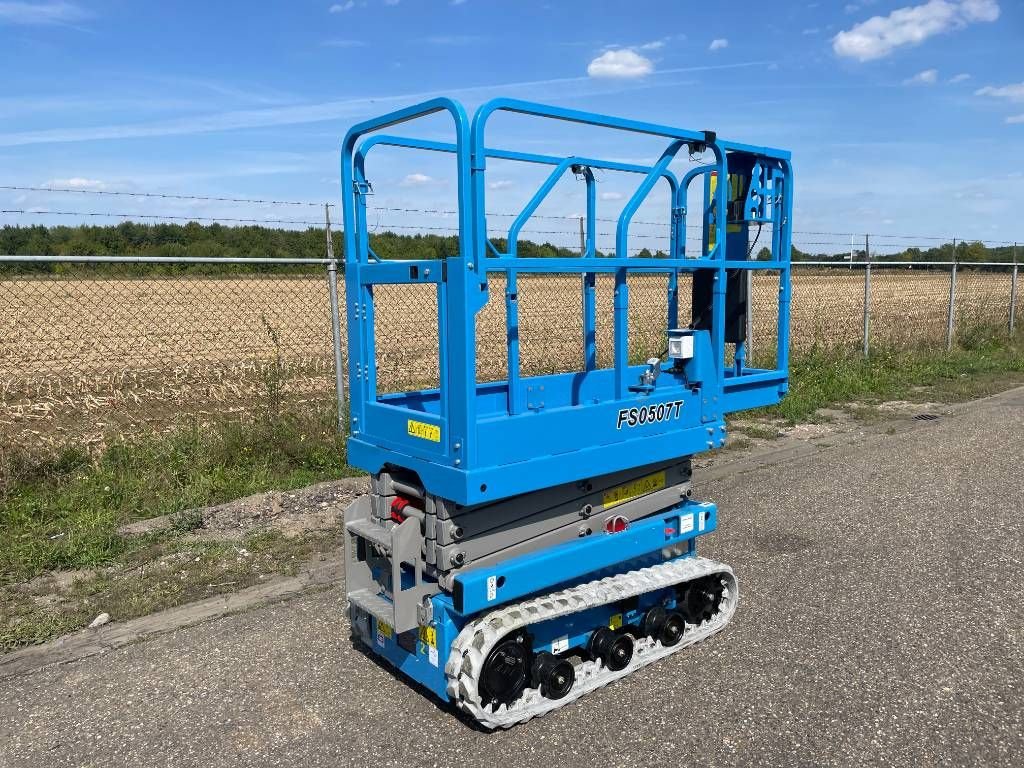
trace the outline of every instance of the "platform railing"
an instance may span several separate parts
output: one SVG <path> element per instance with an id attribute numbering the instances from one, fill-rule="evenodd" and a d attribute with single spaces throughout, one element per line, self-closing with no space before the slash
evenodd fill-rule
<path id="1" fill-rule="evenodd" d="M 714 162 L 699 170 L 728 178 L 729 162 L 725 147 L 714 134 L 548 106 L 512 99 L 496 99 L 482 105 L 469 122 L 461 107 L 448 99 L 438 99 L 356 125 L 345 138 L 342 154 L 342 178 L 345 213 L 347 275 L 350 321 L 353 432 L 370 407 L 377 412 L 372 285 L 383 283 L 429 282 L 437 285 L 441 420 L 446 423 L 447 444 L 436 446 L 457 464 L 473 460 L 474 442 L 466 439 L 476 423 L 476 314 L 488 299 L 487 273 L 502 272 L 505 277 L 507 360 L 507 414 L 521 413 L 525 405 L 520 378 L 520 364 L 517 274 L 580 272 L 584 320 L 585 371 L 596 369 L 594 280 L 600 272 L 614 274 L 613 321 L 614 398 L 628 399 L 635 371 L 629 370 L 629 273 L 665 273 L 670 298 L 678 292 L 678 271 L 715 270 L 710 328 L 718 397 L 724 394 L 726 375 L 725 308 L 727 269 L 782 269 L 779 323 L 786 324 L 783 308 L 788 305 L 788 270 L 780 250 L 773 248 L 775 258 L 765 263 L 726 258 L 726 215 L 705 216 L 706 225 L 715 232 L 715 245 L 695 258 L 685 258 L 685 198 L 690 174 L 682 185 L 668 167 L 684 146 L 706 148 L 714 154 Z M 399 266 L 382 264 L 370 247 L 366 223 L 366 195 L 372 190 L 366 171 L 367 154 L 378 144 L 455 154 L 458 175 L 459 253 L 450 255 L 428 280 L 429 265 L 410 264 L 410 275 Z M 656 162 L 647 166 L 575 156 L 555 157 L 486 147 L 485 136 L 490 119 L 499 111 L 646 135 L 669 140 Z M 568 169 L 580 171 L 587 185 L 587 214 L 584 240 L 579 258 L 518 259 L 518 240 L 524 226 Z M 551 173 L 510 225 L 505 253 L 501 253 L 488 236 L 485 177 L 489 158 L 551 165 Z M 663 179 L 670 185 L 670 259 L 628 257 L 629 224 L 656 184 Z M 598 168 L 635 173 L 643 176 L 616 220 L 614 257 L 596 258 L 596 194 L 592 169 Z M 457 136 L 453 144 L 379 133 L 384 129 L 441 111 L 452 114 Z M 726 212 L 727 184 L 715 187 L 710 210 Z M 788 220 L 778 208 L 789 204 L 788 199 L 772 208 L 776 230 L 786 230 Z M 667 328 L 677 327 L 679 320 L 674 299 L 665 318 Z M 743 344 L 735 350 L 736 374 L 742 373 Z M 786 154 L 763 149 L 774 160 L 788 158 Z M 777 356 L 784 381 L 785 350 Z M 779 327 L 779 340 L 786 338 L 785 328 Z"/>

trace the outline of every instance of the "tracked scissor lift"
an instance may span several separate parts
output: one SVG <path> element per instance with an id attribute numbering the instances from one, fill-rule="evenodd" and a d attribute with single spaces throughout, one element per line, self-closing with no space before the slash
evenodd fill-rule
<path id="1" fill-rule="evenodd" d="M 342 153 L 350 396 L 349 462 L 371 473 L 371 492 L 345 510 L 345 559 L 350 618 L 354 636 L 405 674 L 489 728 L 506 727 L 552 710 L 722 629 L 737 608 L 737 582 L 729 566 L 696 556 L 696 538 L 718 526 L 716 505 L 691 499 L 691 455 L 724 445 L 727 413 L 776 403 L 786 393 L 792 176 L 788 152 L 721 140 L 711 131 L 694 131 L 501 98 L 482 105 L 470 121 L 458 102 L 437 99 L 358 124 L 345 137 Z M 368 244 L 366 155 L 381 144 L 453 154 L 458 185 L 459 250 L 440 260 L 379 261 Z M 392 292 L 418 284 L 436 292 L 439 388 L 388 394 L 377 392 L 374 288 L 387 285 Z M 520 375 L 519 288 L 533 276 L 578 274 L 583 321 L 578 370 L 541 376 Z M 559 157 L 501 150 L 485 143 L 487 124 L 500 111 L 659 137 L 668 145 L 651 166 L 573 156 Z M 571 172 L 586 180 L 586 250 L 578 257 L 518 258 L 518 233 L 562 176 Z M 552 166 L 552 172 L 510 227 L 505 252 L 489 241 L 485 203 L 487 161 L 492 158 Z M 630 361 L 630 277 L 660 275 L 667 285 L 664 354 L 658 359 Z M 778 276 L 777 344 L 774 368 L 751 368 L 746 351 L 747 281 L 755 269 Z M 665 258 L 628 258 L 629 225 L 636 211 L 659 182 L 671 188 L 671 250 Z M 617 219 L 615 255 L 595 251 L 597 169 L 633 173 L 641 181 Z M 508 376 L 500 382 L 477 383 L 477 315 L 488 301 L 505 301 Z M 436 112 L 448 112 L 454 123 L 454 143 L 426 141 L 379 132 Z M 597 281 L 613 280 L 613 366 L 597 365 Z M 701 252 L 686 253 L 687 193 L 694 180 L 704 185 Z M 714 158 L 677 178 L 668 166 L 680 152 Z M 682 278 L 690 279 L 691 317 L 678 318 L 678 295 Z M 753 258 L 752 227 L 767 229 L 768 258 Z M 491 276 L 503 276 L 504 296 L 491 296 Z"/>

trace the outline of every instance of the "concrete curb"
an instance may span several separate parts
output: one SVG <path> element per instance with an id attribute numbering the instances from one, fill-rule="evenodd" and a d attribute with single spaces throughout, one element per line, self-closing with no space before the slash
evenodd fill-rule
<path id="1" fill-rule="evenodd" d="M 279 577 L 243 590 L 180 606 L 120 623 L 116 622 L 94 629 L 87 629 L 38 645 L 18 650 L 0 657 L 0 680 L 19 675 L 50 665 L 66 663 L 106 652 L 141 641 L 155 635 L 201 623 L 291 597 L 309 590 L 340 583 L 343 575 L 342 560 L 340 554 L 323 561 L 293 577 Z"/>

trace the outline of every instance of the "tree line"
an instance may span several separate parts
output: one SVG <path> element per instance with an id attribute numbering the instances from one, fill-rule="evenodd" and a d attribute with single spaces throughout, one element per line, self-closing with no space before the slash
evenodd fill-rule
<path id="1" fill-rule="evenodd" d="M 42 226 L 4 226 L 0 231 L 0 255 L 197 257 L 211 260 L 211 264 L 147 264 L 132 268 L 148 273 L 173 274 L 186 271 L 204 274 L 263 271 L 309 271 L 303 266 L 286 267 L 270 265 L 215 264 L 220 258 L 325 258 L 327 254 L 325 229 L 313 227 L 301 230 L 254 226 L 229 226 L 191 222 L 185 224 L 124 222 L 116 225 Z M 379 259 L 441 259 L 458 253 L 458 237 L 432 234 L 405 234 L 384 231 L 370 234 L 370 246 Z M 110 268 L 102 264 L 87 265 L 68 263 L 5 263 L 0 260 L 0 271 L 35 272 L 99 271 Z M 575 251 L 548 243 L 519 241 L 519 255 L 526 257 L 574 256 Z M 336 258 L 344 259 L 343 233 L 332 230 L 333 250 Z M 492 241 L 500 251 L 506 247 L 505 240 L 497 239 Z"/>
<path id="2" fill-rule="evenodd" d="M 991 247 L 980 241 L 958 241 L 955 246 L 952 242 L 937 244 L 930 248 L 909 247 L 900 251 L 883 254 L 871 253 L 871 262 L 945 262 L 956 261 L 963 264 L 990 262 L 1012 263 L 1019 257 L 1013 245 L 1007 245 Z M 791 252 L 791 260 L 796 261 L 823 261 L 850 262 L 850 250 L 832 254 L 804 252 L 794 246 Z M 853 249 L 853 259 L 855 263 L 863 263 L 865 259 L 865 249 Z M 765 248 L 758 258 L 767 258 Z"/>
<path id="3" fill-rule="evenodd" d="M 211 260 L 210 265 L 164 264 L 132 267 L 144 273 L 178 273 L 187 271 L 204 274 L 263 271 L 308 271 L 308 267 L 296 266 L 215 264 L 219 258 L 324 258 L 326 254 L 325 229 L 313 227 L 301 230 L 256 226 L 230 226 L 192 222 L 184 224 L 124 222 L 116 225 L 40 226 L 4 226 L 0 231 L 0 254 L 62 256 L 128 256 L 197 257 Z M 458 253 L 458 237 L 433 234 L 400 234 L 387 230 L 370 234 L 370 246 L 379 259 L 440 259 Z M 962 263 L 1014 261 L 1013 246 L 988 247 L 980 241 L 957 243 L 955 251 L 951 242 L 927 249 L 909 248 L 898 253 L 872 257 L 873 261 L 897 262 L 957 260 Z M 103 271 L 108 266 L 60 263 L 20 264 L 0 262 L 0 271 L 33 272 Z M 578 250 L 543 242 L 520 240 L 517 253 L 524 258 L 578 256 Z M 792 260 L 848 261 L 850 253 L 809 253 L 793 247 Z M 335 258 L 344 259 L 342 233 L 332 232 Z M 666 257 L 665 251 L 642 249 L 637 257 Z M 504 252 L 508 244 L 502 238 L 491 240 L 498 252 Z M 756 258 L 767 259 L 770 251 L 762 247 Z M 854 261 L 864 261 L 864 251 L 854 251 Z"/>

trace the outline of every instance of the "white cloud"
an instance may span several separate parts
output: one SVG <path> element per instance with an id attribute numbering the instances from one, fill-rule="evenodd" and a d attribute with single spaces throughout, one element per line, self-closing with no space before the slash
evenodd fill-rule
<path id="1" fill-rule="evenodd" d="M 949 79 L 948 83 L 954 84 L 964 82 L 971 79 L 971 75 L 967 73 L 961 73 L 956 75 Z"/>
<path id="2" fill-rule="evenodd" d="M 658 50 L 664 47 L 666 43 L 665 40 L 659 39 L 642 44 L 637 46 L 637 50 Z"/>
<path id="3" fill-rule="evenodd" d="M 963 28 L 971 23 L 995 21 L 1001 13 L 997 0 L 930 0 L 924 4 L 896 9 L 887 16 L 875 16 L 844 31 L 839 32 L 833 39 L 833 50 L 838 56 L 852 58 L 862 62 L 883 58 L 902 46 L 917 45 L 935 35 Z"/>
<path id="4" fill-rule="evenodd" d="M 1005 119 L 1006 124 L 1024 124 L 1024 114 L 1019 114 L 1021 115 L 1010 116 Z"/>
<path id="5" fill-rule="evenodd" d="M 412 173 L 405 177 L 400 184 L 400 186 L 407 187 L 421 186 L 433 183 L 435 181 L 433 177 L 420 173 Z"/>
<path id="6" fill-rule="evenodd" d="M 465 4 L 468 0 L 450 0 L 450 4 L 454 6 Z"/>
<path id="7" fill-rule="evenodd" d="M 588 76 L 596 78 L 614 78 L 625 79 L 642 77 L 652 73 L 654 69 L 653 62 L 635 51 L 628 49 L 610 50 L 605 52 L 591 61 L 587 68 Z"/>
<path id="8" fill-rule="evenodd" d="M 345 12 L 351 10 L 355 5 L 355 0 L 347 0 L 347 2 L 333 4 L 329 7 L 328 12 L 334 14 Z"/>
<path id="9" fill-rule="evenodd" d="M 487 187 L 491 190 L 501 190 L 508 189 L 514 186 L 514 182 L 507 180 L 496 180 L 494 181 L 488 182 Z"/>
<path id="10" fill-rule="evenodd" d="M 904 80 L 904 84 L 909 85 L 927 85 L 936 84 L 938 77 L 938 71 L 935 69 L 929 69 L 921 72 L 908 79 Z"/>
<path id="11" fill-rule="evenodd" d="M 399 4 L 400 0 L 384 0 L 384 4 L 388 6 L 395 6 Z"/>
<path id="12" fill-rule="evenodd" d="M 961 5 L 961 10 L 968 21 L 985 22 L 993 22 L 999 18 L 1000 14 L 1000 8 L 996 0 L 962 0 Z"/>
<path id="13" fill-rule="evenodd" d="M 105 183 L 99 180 L 77 177 L 65 179 L 53 179 L 45 183 L 45 186 L 60 188 L 65 188 L 87 190 L 101 190 L 105 188 Z"/>
<path id="14" fill-rule="evenodd" d="M 729 43 L 728 39 L 722 38 L 716 38 L 710 43 L 709 50 L 714 51 L 726 48 L 728 47 Z"/>
<path id="15" fill-rule="evenodd" d="M 5 22 L 13 24 L 34 25 L 66 24 L 88 18 L 91 14 L 73 3 L 65 2 L 34 3 L 28 2 L 0 2 L 0 22 Z"/>
<path id="16" fill-rule="evenodd" d="M 602 201 L 617 201 L 623 199 L 623 194 L 616 192 L 602 192 L 599 196 Z"/>
<path id="17" fill-rule="evenodd" d="M 322 42 L 321 45 L 326 47 L 349 48 L 363 47 L 366 46 L 365 41 L 353 39 L 330 39 Z"/>
<path id="18" fill-rule="evenodd" d="M 993 86 L 986 86 L 975 91 L 975 95 L 1004 99 L 1014 102 L 1024 102 L 1024 82 L 997 87 Z"/>

